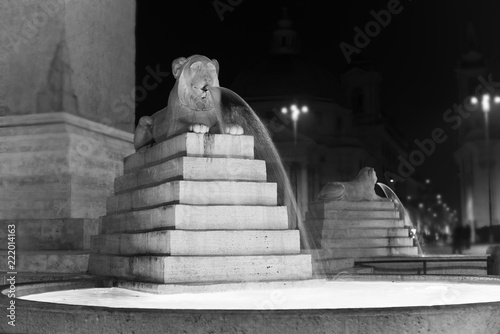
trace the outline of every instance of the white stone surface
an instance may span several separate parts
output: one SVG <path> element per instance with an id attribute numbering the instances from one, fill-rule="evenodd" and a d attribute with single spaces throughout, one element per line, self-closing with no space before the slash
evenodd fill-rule
<path id="1" fill-rule="evenodd" d="M 133 255 L 140 254 L 160 254 L 197 256 L 222 255 L 269 255 L 300 254 L 299 230 L 265 231 L 248 230 L 232 231 L 223 230 L 213 231 L 193 231 L 171 230 L 169 231 L 155 231 L 144 233 L 113 234 L 94 236 L 92 240 L 92 249 L 101 254 Z"/>
<path id="2" fill-rule="evenodd" d="M 124 193 L 109 197 L 107 203 L 107 214 L 128 211 L 173 203 L 199 205 L 259 205 L 272 206 L 277 205 L 277 188 L 276 183 L 251 182 L 204 181 L 172 181 L 156 186 Z"/>
<path id="3" fill-rule="evenodd" d="M 287 211 L 285 207 L 261 206 L 224 206 L 214 205 L 210 206 L 182 205 L 169 205 L 156 208 L 115 214 L 107 215 L 102 218 L 102 233 L 117 233 L 135 231 L 142 231 L 172 228 L 186 230 L 215 230 L 219 229 L 238 230 L 248 229 L 253 230 L 260 229 L 273 230 L 288 229 Z"/>
<path id="4" fill-rule="evenodd" d="M 263 281 L 270 280 L 293 280 L 310 279 L 312 275 L 311 255 L 279 255 L 257 256 L 166 256 L 162 257 L 154 256 L 144 256 L 130 257 L 96 254 L 92 254 L 89 263 L 89 272 L 95 275 L 112 276 L 126 279 L 157 283 L 190 283 Z"/>
<path id="5" fill-rule="evenodd" d="M 55 291 L 29 295 L 20 299 L 42 302 L 115 308 L 185 310 L 224 310 L 233 309 L 242 312 L 246 310 L 256 310 L 262 312 L 269 309 L 280 310 L 338 309 L 342 314 L 347 309 L 421 307 L 425 310 L 430 306 L 470 304 L 471 309 L 477 303 L 498 303 L 500 299 L 500 285 L 493 283 L 481 283 L 434 281 L 374 281 L 336 280 L 331 281 L 310 280 L 302 282 L 274 282 L 270 284 L 258 283 L 224 284 L 198 288 L 194 286 L 173 286 L 178 290 L 167 295 L 161 295 L 130 290 L 117 288 L 98 288 Z M 471 333 L 467 330 L 461 331 L 450 322 L 448 333 Z M 429 324 L 428 328 L 433 328 L 431 320 L 424 319 L 422 323 Z M 404 332 L 402 325 L 390 333 Z M 433 320 L 443 315 L 441 311 L 433 314 Z M 382 322 L 376 328 L 385 329 L 384 325 L 394 328 Z M 322 327 L 321 332 L 334 333 Z M 347 323 L 349 319 L 343 320 L 342 324 Z M 316 321 L 322 321 L 319 315 Z M 261 333 L 270 333 L 263 329 Z M 363 329 L 363 333 L 372 333 Z M 385 333 L 382 329 L 377 333 Z M 348 330 L 343 332 L 352 333 Z"/>
<path id="6" fill-rule="evenodd" d="M 146 150 L 137 152 L 125 158 L 124 163 L 124 169 L 126 173 L 170 159 L 177 156 L 185 156 L 239 158 L 254 159 L 254 138 L 251 136 L 237 136 L 229 135 L 185 133 L 162 142 Z"/>
<path id="7" fill-rule="evenodd" d="M 115 181 L 115 194 L 138 187 L 143 187 L 171 180 L 179 179 L 188 180 L 222 180 L 249 181 L 266 182 L 266 168 L 265 161 L 244 159 L 228 158 L 185 157 L 179 157 L 140 170 L 135 172 L 131 172 L 119 177 Z"/>

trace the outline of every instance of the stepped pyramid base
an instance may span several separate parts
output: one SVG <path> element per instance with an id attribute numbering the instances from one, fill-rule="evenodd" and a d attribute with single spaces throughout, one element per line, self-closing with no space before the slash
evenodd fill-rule
<path id="1" fill-rule="evenodd" d="M 321 262 L 323 266 L 328 267 L 327 263 L 333 259 L 399 256 L 418 256 L 418 250 L 409 234 L 409 229 L 400 217 L 400 213 L 394 203 L 390 201 L 362 201 L 356 202 L 327 200 L 312 203 L 306 222 L 315 233 L 319 249 L 309 251 L 317 265 Z"/>
<path id="2" fill-rule="evenodd" d="M 138 152 L 125 159 L 125 174 L 115 180 L 115 194 L 107 200 L 107 215 L 102 218 L 102 235 L 92 236 L 92 248 L 96 251 L 89 258 L 89 273 L 100 276 L 111 276 L 123 280 L 138 282 L 129 284 L 144 291 L 178 289 L 172 286 L 160 288 L 160 284 L 203 284 L 295 280 L 307 280 L 312 278 L 311 254 L 301 254 L 299 230 L 288 230 L 287 208 L 277 204 L 277 184 L 268 182 L 264 161 L 253 160 L 253 137 L 246 136 L 217 135 L 186 133 L 158 144 L 145 151 Z"/>

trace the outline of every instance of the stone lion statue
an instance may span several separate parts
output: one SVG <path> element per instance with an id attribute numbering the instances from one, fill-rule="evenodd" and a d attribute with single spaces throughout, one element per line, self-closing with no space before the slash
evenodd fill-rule
<path id="1" fill-rule="evenodd" d="M 359 172 L 355 179 L 349 182 L 330 182 L 325 185 L 318 195 L 318 200 L 356 201 L 389 201 L 390 199 L 378 196 L 375 192 L 374 188 L 377 181 L 376 171 L 370 167 L 364 167 Z"/>
<path id="2" fill-rule="evenodd" d="M 220 68 L 217 60 L 198 55 L 194 55 L 187 58 L 181 57 L 174 60 L 172 64 L 172 74 L 176 78 L 176 82 L 170 93 L 167 107 L 150 116 L 145 116 L 141 118 L 135 131 L 134 144 L 136 150 L 147 148 L 174 135 L 190 131 L 197 133 L 207 133 L 217 127 L 218 123 L 217 113 L 215 109 L 214 100 L 209 87 L 219 87 L 218 73 Z M 234 124 L 226 124 L 224 133 L 235 135 L 241 135 L 244 131 L 241 126 Z"/>

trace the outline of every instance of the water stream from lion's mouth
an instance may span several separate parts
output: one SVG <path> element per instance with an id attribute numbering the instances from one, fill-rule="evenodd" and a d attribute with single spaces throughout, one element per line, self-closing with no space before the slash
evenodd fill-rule
<path id="1" fill-rule="evenodd" d="M 399 198 L 391 188 L 385 184 L 380 182 L 375 183 L 382 189 L 387 198 L 391 199 L 392 201 L 396 203 L 397 207 L 399 208 L 406 226 L 410 226 L 414 232 L 415 230 L 414 240 L 415 238 L 418 250 L 420 256 L 425 256 L 416 232 L 417 230 L 412 221 L 410 217 L 408 212 L 402 203 Z"/>
<path id="2" fill-rule="evenodd" d="M 256 159 L 266 160 L 268 177 L 268 181 L 278 183 L 278 204 L 287 206 L 288 210 L 289 228 L 295 229 L 297 226 L 301 233 L 302 249 L 311 249 L 316 248 L 312 235 L 304 223 L 304 218 L 298 205 L 294 194 L 295 194 L 285 168 L 284 164 L 267 128 L 251 107 L 236 93 L 224 87 L 213 87 L 209 86 L 208 89 L 213 99 L 219 123 L 221 129 L 225 129 L 227 124 L 231 123 L 241 125 L 245 131 L 245 135 L 254 135 Z"/>

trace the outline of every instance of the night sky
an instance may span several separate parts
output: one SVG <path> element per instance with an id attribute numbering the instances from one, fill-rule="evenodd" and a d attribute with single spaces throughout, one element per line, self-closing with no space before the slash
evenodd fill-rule
<path id="1" fill-rule="evenodd" d="M 433 128 L 443 128 L 449 139 L 436 147 L 435 153 L 426 159 L 425 163 L 416 169 L 420 178 L 430 178 L 436 190 L 443 193 L 443 199 L 453 208 L 459 208 L 458 171 L 452 155 L 457 149 L 456 134 L 442 119 L 443 113 L 454 105 L 462 103 L 458 98 L 455 71 L 459 57 L 466 47 L 466 27 L 468 22 L 473 22 L 480 47 L 487 65 L 494 72 L 493 77 L 499 81 L 500 55 L 500 19 L 500 1 L 486 0 L 467 1 L 447 0 L 401 0 L 401 13 L 392 15 L 390 23 L 379 32 L 360 53 L 383 76 L 381 105 L 384 116 L 392 121 L 410 144 L 416 139 L 429 138 Z M 141 85 L 147 67 L 160 67 L 162 71 L 171 71 L 171 61 L 178 57 L 201 54 L 218 60 L 220 65 L 219 79 L 221 86 L 231 87 L 233 80 L 243 69 L 250 67 L 269 54 L 272 33 L 282 12 L 282 8 L 286 7 L 301 41 L 303 55 L 332 76 L 332 80 L 340 80 L 338 75 L 350 68 L 339 47 L 340 42 L 354 44 L 355 26 L 363 29 L 373 18 L 369 12 L 386 9 L 391 1 L 272 1 L 255 0 L 155 1 L 138 0 L 136 36 L 137 40 L 136 69 L 137 85 Z M 169 92 L 174 83 L 174 78 L 170 76 L 137 105 L 137 116 L 152 114 L 166 105 Z M 214 3 L 228 4 L 233 10 L 224 12 L 222 21 L 214 7 Z"/>

